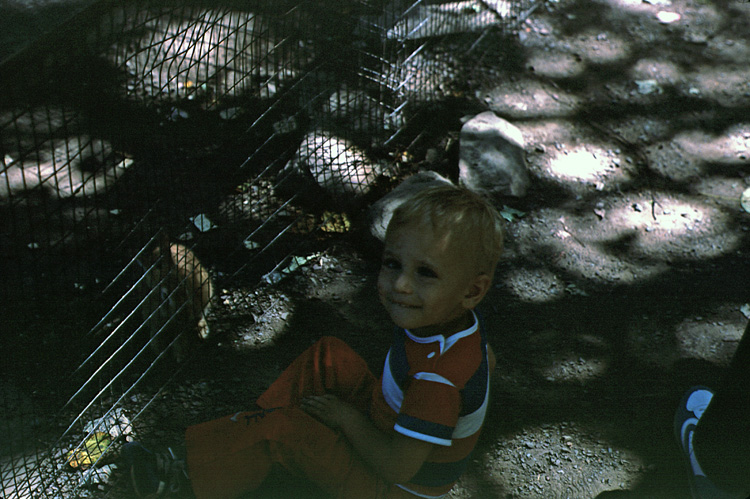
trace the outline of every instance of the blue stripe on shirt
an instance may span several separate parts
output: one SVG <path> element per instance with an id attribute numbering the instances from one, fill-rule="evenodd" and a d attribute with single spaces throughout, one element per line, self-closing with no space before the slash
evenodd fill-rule
<path id="1" fill-rule="evenodd" d="M 394 380 L 402 391 L 407 387 L 405 385 L 408 379 L 409 365 L 406 354 L 405 343 L 405 336 L 403 330 L 396 328 L 394 335 L 394 339 L 388 357 L 388 365 Z"/>
<path id="2" fill-rule="evenodd" d="M 412 436 L 421 440 L 429 441 L 443 445 L 451 446 L 451 440 L 454 429 L 453 427 L 427 421 L 410 416 L 402 413 L 398 415 L 396 426 L 396 430 L 404 429 Z"/>

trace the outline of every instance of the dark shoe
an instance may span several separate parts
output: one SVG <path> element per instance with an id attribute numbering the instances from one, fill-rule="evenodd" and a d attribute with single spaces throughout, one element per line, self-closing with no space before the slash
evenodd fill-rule
<path id="1" fill-rule="evenodd" d="M 689 476 L 692 498 L 697 499 L 736 499 L 736 497 L 716 487 L 705 475 L 694 455 L 692 440 L 697 423 L 713 397 L 713 392 L 708 388 L 701 386 L 695 386 L 685 393 L 676 411 L 674 421 L 674 433 L 686 462 Z"/>
<path id="2" fill-rule="evenodd" d="M 158 453 L 150 451 L 137 442 L 131 442 L 123 446 L 122 452 L 134 491 L 138 497 L 148 499 L 173 496 L 185 493 L 190 490 L 188 477 L 184 461 L 177 458 L 172 449 L 168 448 L 166 453 Z"/>

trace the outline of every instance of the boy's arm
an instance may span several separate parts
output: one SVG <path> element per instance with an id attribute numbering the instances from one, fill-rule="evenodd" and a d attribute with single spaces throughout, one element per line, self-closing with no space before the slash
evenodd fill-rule
<path id="1" fill-rule="evenodd" d="M 390 483 L 407 483 L 419 470 L 432 449 L 434 444 L 398 434 L 389 434 L 381 431 L 363 414 L 350 405 L 342 401 L 335 396 L 327 395 L 309 397 L 303 400 L 301 406 L 303 410 L 316 417 L 332 428 L 341 430 L 354 448 L 363 459 L 377 474 Z"/>

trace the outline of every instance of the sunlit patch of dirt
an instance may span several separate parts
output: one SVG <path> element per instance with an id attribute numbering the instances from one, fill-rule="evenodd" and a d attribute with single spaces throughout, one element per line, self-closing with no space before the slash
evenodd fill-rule
<path id="1" fill-rule="evenodd" d="M 543 116 L 567 116 L 579 109 L 581 102 L 580 97 L 561 90 L 549 84 L 532 80 L 526 80 L 521 84 L 514 82 L 501 83 L 482 93 L 484 101 L 490 109 L 503 116 L 507 116 L 511 118 L 527 118 Z"/>

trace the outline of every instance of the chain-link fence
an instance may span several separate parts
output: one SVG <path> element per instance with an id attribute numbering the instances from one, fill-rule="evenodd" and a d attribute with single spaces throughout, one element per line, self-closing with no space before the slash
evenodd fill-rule
<path id="1" fill-rule="evenodd" d="M 421 106 L 448 96 L 456 77 L 456 54 L 473 48 L 488 33 L 511 34 L 536 6 L 532 0 L 471 0 L 455 2 L 364 0 L 261 0 L 215 4 L 145 1 L 95 2 L 0 64 L 0 298 L 4 306 L 0 344 L 3 353 L 0 399 L 0 468 L 4 498 L 102 496 L 108 470 L 106 449 L 131 431 L 131 423 L 153 402 L 177 366 L 190 356 L 192 344 L 209 333 L 205 312 L 215 298 L 216 281 L 274 282 L 304 246 L 326 244 L 326 237 L 348 229 L 348 215 L 364 207 L 390 186 L 399 169 L 395 159 L 419 142 L 420 133 L 412 126 Z"/>

